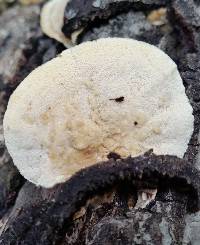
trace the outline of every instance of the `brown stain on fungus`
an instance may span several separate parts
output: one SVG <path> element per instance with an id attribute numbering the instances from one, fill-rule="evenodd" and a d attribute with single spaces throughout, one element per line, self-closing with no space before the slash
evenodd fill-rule
<path id="1" fill-rule="evenodd" d="M 42 124 L 47 125 L 49 121 L 50 117 L 49 119 L 49 113 L 47 112 L 44 113 L 40 115 L 40 120 Z"/>
<path id="2" fill-rule="evenodd" d="M 24 114 L 23 117 L 24 122 L 30 125 L 32 125 L 36 122 L 35 121 L 33 118 L 34 117 L 32 117 L 28 114 Z"/>
<path id="3" fill-rule="evenodd" d="M 159 127 L 155 127 L 152 129 L 154 131 L 152 132 L 158 135 L 161 134 L 162 131 L 161 130 Z"/>

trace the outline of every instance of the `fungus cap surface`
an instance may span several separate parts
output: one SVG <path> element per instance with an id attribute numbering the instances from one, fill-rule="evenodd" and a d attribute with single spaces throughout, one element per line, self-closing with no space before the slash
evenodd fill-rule
<path id="1" fill-rule="evenodd" d="M 47 187 L 51 187 L 70 178 L 77 171 L 88 166 L 107 159 L 109 153 L 114 152 L 122 157 L 135 156 L 143 153 L 152 148 L 156 154 L 168 154 L 183 157 L 193 130 L 193 123 L 192 108 L 185 93 L 184 87 L 176 65 L 168 56 L 157 48 L 146 43 L 129 39 L 115 38 L 108 38 L 82 44 L 65 51 L 59 56 L 36 69 L 21 83 L 11 96 L 4 119 L 4 131 L 6 144 L 15 164 L 23 176 L 33 183 Z"/>

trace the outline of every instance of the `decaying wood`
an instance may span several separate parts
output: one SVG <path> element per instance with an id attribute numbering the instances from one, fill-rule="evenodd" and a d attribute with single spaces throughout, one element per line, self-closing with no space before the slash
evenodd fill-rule
<path id="1" fill-rule="evenodd" d="M 40 10 L 39 6 L 23 7 L 16 6 L 3 13 L 0 17 L 0 218 L 8 211 L 11 206 L 13 206 L 19 190 L 25 181 L 13 165 L 12 160 L 7 151 L 4 143 L 2 123 L 3 123 L 3 117 L 9 97 L 12 92 L 25 77 L 34 69 L 43 63 L 56 56 L 63 48 L 61 45 L 51 40 L 43 35 L 40 29 L 39 22 L 39 16 Z"/>
<path id="2" fill-rule="evenodd" d="M 156 156 L 150 152 L 143 156 L 135 158 L 130 158 L 123 160 L 113 160 L 93 166 L 81 171 L 74 176 L 67 182 L 48 190 L 41 189 L 29 184 L 21 191 L 13 210 L 4 227 L 1 237 L 1 244 L 5 244 L 9 241 L 12 244 L 125 244 L 136 244 L 139 240 L 141 245 L 149 241 L 153 244 L 161 244 L 164 239 L 170 239 L 174 244 L 182 240 L 185 226 L 184 218 L 187 213 L 193 213 L 199 209 L 200 201 L 200 176 L 198 171 L 183 160 L 169 156 Z M 155 200 L 148 205 L 145 209 L 135 208 L 135 203 L 137 200 L 137 194 L 139 190 L 150 189 L 154 189 L 157 188 L 158 192 Z M 166 229 L 169 234 L 164 234 Z M 115 243 L 116 237 L 119 243 Z"/>
<path id="3" fill-rule="evenodd" d="M 108 20 L 110 17 L 115 16 L 120 13 L 126 12 L 132 9 L 139 10 L 145 10 L 154 9 L 159 7 L 165 4 L 167 2 L 164 0 L 139 0 L 141 1 L 133 0 L 117 0 L 119 1 L 111 0 L 89 0 L 85 1 L 79 0 L 70 0 L 67 5 L 65 10 L 64 21 L 63 31 L 66 36 L 70 37 L 72 32 L 95 24 L 103 22 L 104 20 Z"/>
<path id="4" fill-rule="evenodd" d="M 112 159 L 105 163 L 94 166 L 80 172 L 67 182 L 50 189 L 39 188 L 25 181 L 13 166 L 11 159 L 6 151 L 2 137 L 0 149 L 0 212 L 2 226 L 1 229 L 0 244 L 121 244 L 194 244 L 200 240 L 200 228 L 199 196 L 200 180 L 198 171 L 200 167 L 198 138 L 200 123 L 200 37 L 199 32 L 200 18 L 198 1 L 166 0 L 153 1 L 149 0 L 131 1 L 87 1 L 88 8 L 82 8 L 83 1 L 73 0 L 65 10 L 65 17 L 69 17 L 67 12 L 76 8 L 79 12 L 75 12 L 71 19 L 65 19 L 63 31 L 68 34 L 81 27 L 87 27 L 80 38 L 79 42 L 110 36 L 128 37 L 149 42 L 164 50 L 177 64 L 184 82 L 186 93 L 193 107 L 195 120 L 194 132 L 183 160 L 170 156 L 156 156 L 151 153 L 136 158 L 116 161 Z M 9 96 L 28 73 L 63 50 L 63 46 L 43 35 L 39 26 L 39 6 L 25 7 L 16 6 L 0 16 L 0 42 L 0 110 L 1 114 L 0 127 Z M 157 188 L 158 192 L 154 201 L 145 208 L 136 208 L 139 190 Z M 147 18 L 152 11 L 161 7 L 167 8 L 166 21 L 157 26 Z M 123 2 L 124 9 L 119 8 Z"/>

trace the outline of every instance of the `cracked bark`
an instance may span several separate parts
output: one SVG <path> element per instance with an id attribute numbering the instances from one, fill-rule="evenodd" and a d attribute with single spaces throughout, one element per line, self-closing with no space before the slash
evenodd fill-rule
<path id="1" fill-rule="evenodd" d="M 18 192 L 24 182 L 24 180 L 17 170 L 13 165 L 12 160 L 7 151 L 4 143 L 2 123 L 3 123 L 3 117 L 9 97 L 12 92 L 25 77 L 35 68 L 53 57 L 62 50 L 62 46 L 42 35 L 39 25 L 39 15 L 40 11 L 38 6 L 26 7 L 22 7 L 16 6 L 3 13 L 0 17 L 0 93 L 0 218 L 5 214 L 14 203 Z"/>
<path id="2" fill-rule="evenodd" d="M 86 27 L 100 23 L 108 19 L 113 16 L 115 16 L 120 13 L 127 12 L 131 9 L 140 10 L 145 10 L 154 9 L 159 7 L 165 4 L 167 2 L 164 0 L 139 0 L 141 1 L 133 0 L 122 0 L 118 1 L 112 0 L 89 0 L 85 1 L 79 0 L 70 0 L 67 5 L 65 10 L 63 31 L 66 36 L 70 37 L 72 32 Z"/>
<path id="3" fill-rule="evenodd" d="M 12 244 L 60 244 L 149 244 L 161 244 L 164 239 L 170 240 L 174 244 L 182 240 L 185 224 L 184 220 L 185 214 L 193 213 L 198 210 L 200 194 L 199 185 L 200 178 L 198 171 L 190 166 L 183 160 L 169 156 L 156 156 L 149 151 L 144 156 L 113 161 L 113 159 L 81 171 L 74 176 L 67 182 L 48 190 L 38 188 L 31 184 L 26 184 L 24 189 L 20 193 L 9 219 L 3 229 L 3 233 L 1 239 L 2 245 L 9 241 Z M 145 209 L 134 209 L 137 198 L 137 191 L 145 188 L 152 189 L 158 188 L 158 192 L 155 201 L 150 203 Z M 27 197 L 31 190 L 33 194 Z"/>
<path id="4" fill-rule="evenodd" d="M 106 163 L 89 168 L 80 172 L 69 181 L 50 190 L 37 187 L 27 182 L 23 186 L 24 180 L 13 166 L 2 140 L 1 151 L 4 156 L 1 160 L 0 204 L 0 215 L 3 216 L 0 240 L 0 244 L 198 244 L 200 238 L 199 231 L 200 217 L 198 212 L 200 179 L 198 171 L 200 164 L 198 136 L 200 123 L 200 105 L 199 101 L 200 81 L 199 45 L 200 5 L 197 1 L 190 0 L 186 1 L 179 0 L 165 1 L 117 1 L 125 3 L 124 9 L 120 9 L 121 3 L 110 4 L 115 1 L 100 1 L 105 11 L 96 7 L 94 12 L 91 7 L 96 1 L 88 1 L 88 7 L 85 13 L 79 0 L 74 0 L 67 8 L 65 14 L 70 10 L 78 6 L 80 9 L 79 14 L 72 18 L 69 23 L 65 21 L 63 30 L 67 35 L 82 26 L 86 28 L 80 38 L 79 42 L 110 36 L 128 37 L 149 42 L 161 48 L 177 63 L 189 98 L 194 110 L 195 123 L 194 132 L 183 160 L 170 156 L 156 156 L 150 153 L 134 159 L 120 160 L 110 160 Z M 63 47 L 42 34 L 38 24 L 39 7 L 35 6 L 26 8 L 15 7 L 5 12 L 0 18 L 0 31 L 7 31 L 0 43 L 1 48 L 0 55 L 0 73 L 1 123 L 8 99 L 11 93 L 31 70 L 53 57 L 63 49 Z M 157 198 L 143 209 L 136 209 L 135 205 L 138 197 L 138 191 L 146 188 L 158 188 Z M 168 21 L 160 26 L 153 25 L 146 17 L 154 9 L 164 5 L 168 10 Z M 15 18 L 15 25 L 11 20 Z"/>

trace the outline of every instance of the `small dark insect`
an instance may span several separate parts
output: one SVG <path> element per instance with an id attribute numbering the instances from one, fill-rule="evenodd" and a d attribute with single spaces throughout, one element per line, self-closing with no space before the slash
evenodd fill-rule
<path id="1" fill-rule="evenodd" d="M 138 124 L 137 120 L 136 122 L 135 120 L 134 125 L 137 126 Z"/>
<path id="2" fill-rule="evenodd" d="M 124 97 L 123 96 L 113 99 L 109 99 L 112 100 L 113 100 L 119 103 L 124 101 Z"/>

